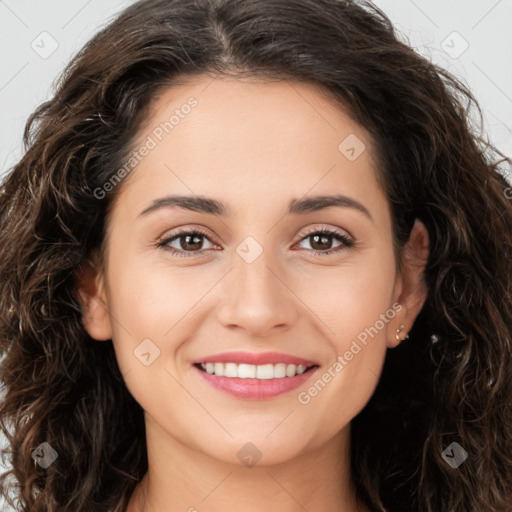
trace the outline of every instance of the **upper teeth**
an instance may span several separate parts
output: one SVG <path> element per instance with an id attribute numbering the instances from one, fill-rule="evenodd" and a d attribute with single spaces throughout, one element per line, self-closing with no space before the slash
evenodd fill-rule
<path id="1" fill-rule="evenodd" d="M 201 367 L 209 374 L 214 374 L 218 376 L 244 378 L 268 379 L 290 377 L 304 373 L 308 367 L 302 365 L 288 364 L 283 363 L 259 365 L 228 363 L 201 363 Z"/>

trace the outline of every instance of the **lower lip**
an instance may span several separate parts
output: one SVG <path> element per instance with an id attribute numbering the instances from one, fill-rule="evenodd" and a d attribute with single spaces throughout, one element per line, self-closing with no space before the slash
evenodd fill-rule
<path id="1" fill-rule="evenodd" d="M 314 367 L 302 374 L 291 377 L 278 378 L 274 379 L 261 379 L 251 378 L 245 379 L 229 377 L 219 377 L 201 370 L 195 366 L 193 368 L 200 374 L 205 381 L 215 388 L 238 398 L 260 400 L 277 396 L 295 389 L 305 383 L 316 371 L 319 367 Z"/>

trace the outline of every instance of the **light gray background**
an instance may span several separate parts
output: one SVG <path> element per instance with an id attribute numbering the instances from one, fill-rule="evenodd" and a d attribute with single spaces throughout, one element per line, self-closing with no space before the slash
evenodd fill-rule
<path id="1" fill-rule="evenodd" d="M 512 158 L 512 0 L 375 0 L 375 4 L 388 14 L 404 40 L 422 54 L 461 77 L 468 85 L 483 108 L 486 132 L 493 143 L 508 156 Z M 122 9 L 133 2 L 129 0 L 0 0 L 0 180 L 22 155 L 22 134 L 26 119 L 35 107 L 52 96 L 52 83 L 68 61 L 96 31 Z M 504 173 L 511 171 L 505 166 Z"/>

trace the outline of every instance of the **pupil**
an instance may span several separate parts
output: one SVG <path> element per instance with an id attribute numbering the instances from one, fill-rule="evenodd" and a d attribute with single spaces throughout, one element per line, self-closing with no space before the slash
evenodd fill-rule
<path id="1" fill-rule="evenodd" d="M 330 245 L 327 240 L 330 238 L 330 235 L 313 235 L 313 242 L 312 247 L 317 250 L 325 249 L 329 249 L 328 245 Z M 315 244 L 320 243 L 320 245 L 324 244 L 324 246 L 323 246 L 315 248 Z M 319 242 L 319 240 L 323 240 L 323 242 Z"/>
<path id="2" fill-rule="evenodd" d="M 201 246 L 201 237 L 198 235 L 183 235 L 182 240 L 183 242 L 183 238 L 185 241 L 184 245 L 182 242 L 182 246 L 184 248 L 195 248 L 199 248 L 197 247 L 193 247 L 194 244 L 197 245 Z M 190 239 L 194 240 L 195 238 L 196 242 L 189 242 Z"/>

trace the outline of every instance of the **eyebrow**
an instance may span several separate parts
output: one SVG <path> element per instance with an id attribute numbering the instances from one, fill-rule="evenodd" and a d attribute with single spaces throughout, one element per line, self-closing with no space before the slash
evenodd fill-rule
<path id="1" fill-rule="evenodd" d="M 142 211 L 139 216 L 144 216 L 159 209 L 171 207 L 177 207 L 188 210 L 221 216 L 228 216 L 232 214 L 231 209 L 225 204 L 214 199 L 201 196 L 188 196 L 170 195 L 152 201 L 149 206 Z M 355 209 L 367 216 L 373 223 L 373 219 L 368 209 L 362 204 L 353 198 L 339 194 L 325 195 L 311 196 L 300 199 L 291 199 L 287 214 L 296 215 L 304 214 L 317 211 L 331 207 L 342 207 Z"/>

